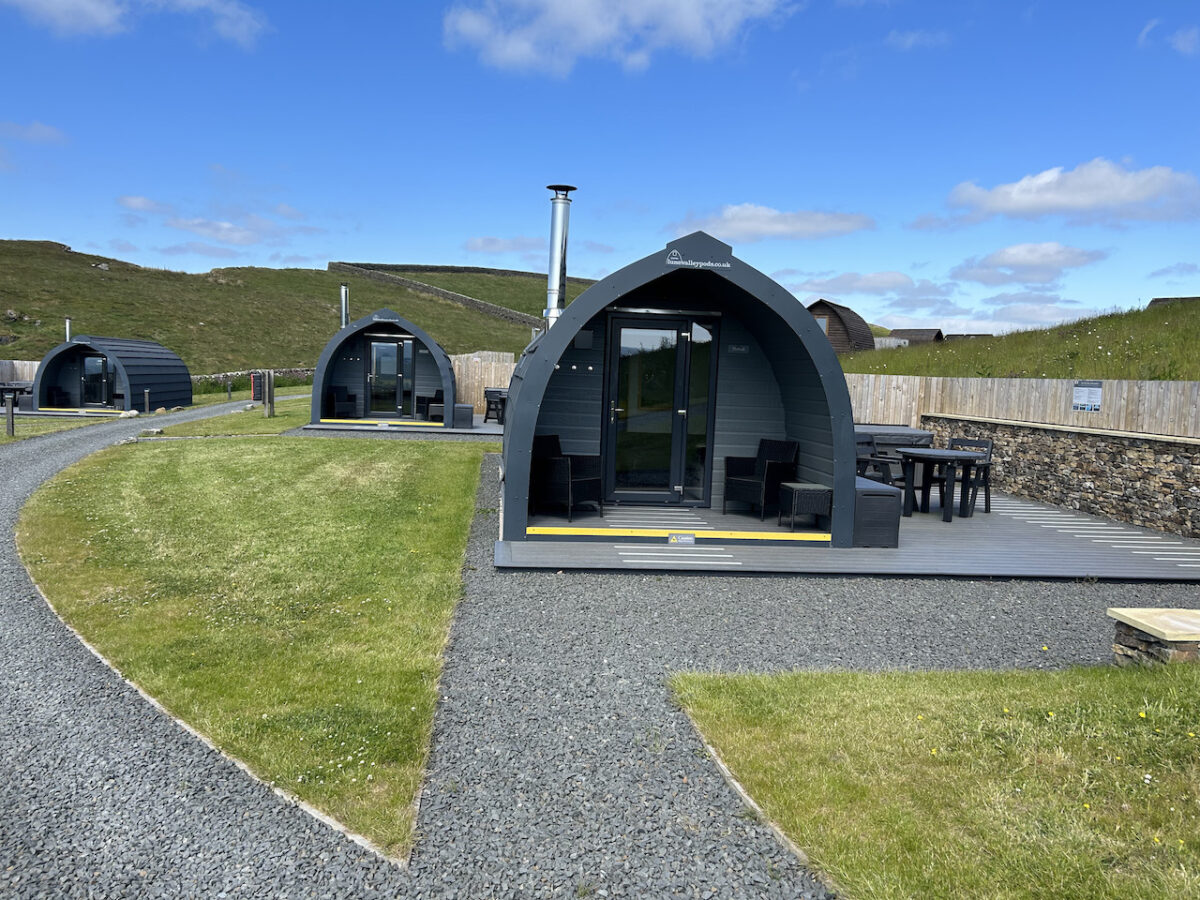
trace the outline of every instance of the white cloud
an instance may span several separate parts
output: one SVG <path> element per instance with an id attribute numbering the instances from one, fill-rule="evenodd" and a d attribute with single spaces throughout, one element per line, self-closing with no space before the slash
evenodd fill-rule
<path id="1" fill-rule="evenodd" d="M 65 143 L 67 138 L 65 134 L 57 128 L 35 121 L 26 125 L 10 122 L 0 122 L 0 139 L 7 139 L 39 144 Z"/>
<path id="2" fill-rule="evenodd" d="M 731 42 L 753 21 L 789 15 L 794 5 L 786 0 L 474 0 L 455 4 L 443 17 L 444 40 L 449 47 L 464 46 L 476 48 L 484 62 L 497 68 L 547 72 L 564 77 L 581 58 L 614 59 L 628 70 L 646 69 L 656 51 L 671 49 L 704 58 Z"/>
<path id="3" fill-rule="evenodd" d="M 994 215 L 1031 219 L 1052 215 L 1066 216 L 1075 221 L 1116 223 L 1126 220 L 1182 220 L 1200 217 L 1200 182 L 1193 174 L 1159 166 L 1130 171 L 1104 158 L 1097 158 L 1068 171 L 1059 166 L 987 190 L 971 182 L 961 183 L 952 190 L 948 201 L 951 206 L 967 209 L 970 213 L 962 221 L 980 221 Z M 923 227 L 929 227 L 938 220 L 922 216 Z"/>
<path id="4" fill-rule="evenodd" d="M 1184 55 L 1192 56 L 1200 52 L 1200 27 L 1190 26 L 1178 30 L 1168 37 L 1168 41 L 1177 52 Z"/>
<path id="5" fill-rule="evenodd" d="M 502 253 L 519 252 L 524 253 L 537 250 L 547 249 L 547 239 L 521 236 L 513 238 L 485 237 L 469 238 L 463 246 L 466 251 L 476 253 Z"/>
<path id="6" fill-rule="evenodd" d="M 274 208 L 274 213 L 280 217 L 295 221 L 301 221 L 305 219 L 306 215 L 288 204 L 284 203 L 279 203 Z"/>
<path id="7" fill-rule="evenodd" d="M 892 30 L 885 39 L 887 44 L 895 49 L 903 51 L 908 51 L 919 48 L 925 48 L 945 46 L 949 43 L 949 36 L 945 31 L 933 32 L 920 30 L 904 31 Z"/>
<path id="8" fill-rule="evenodd" d="M 129 27 L 128 20 L 136 15 L 160 11 L 188 14 L 205 14 L 211 18 L 213 30 L 221 37 L 246 47 L 251 46 L 267 26 L 265 14 L 236 0 L 0 0 L 0 4 L 11 6 L 23 12 L 28 19 L 36 24 L 44 25 L 61 34 L 115 34 Z"/>
<path id="9" fill-rule="evenodd" d="M 722 240 L 733 243 L 749 243 L 771 238 L 788 239 L 813 239 L 846 234 L 875 227 L 874 221 L 867 215 L 800 210 L 792 212 L 785 212 L 752 203 L 723 206 L 718 214 L 705 217 L 690 216 L 681 222 L 671 224 L 667 227 L 678 235 L 703 230 Z"/>
<path id="10" fill-rule="evenodd" d="M 1107 254 L 1102 251 L 1088 251 L 1054 242 L 1014 244 L 981 258 L 970 258 L 950 272 L 952 278 L 990 285 L 998 285 L 1011 283 L 1032 284 L 1050 284 L 1058 281 L 1066 269 L 1080 267 L 1105 258 Z"/>
<path id="11" fill-rule="evenodd" d="M 1140 33 L 1137 42 L 1138 48 L 1144 48 L 1148 47 L 1150 43 L 1149 38 L 1151 33 L 1155 27 L 1161 23 L 1160 19 L 1155 18 L 1148 21 Z"/>

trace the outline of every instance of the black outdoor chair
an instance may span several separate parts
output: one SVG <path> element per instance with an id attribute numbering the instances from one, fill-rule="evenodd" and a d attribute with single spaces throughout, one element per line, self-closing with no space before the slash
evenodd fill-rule
<path id="1" fill-rule="evenodd" d="M 900 479 L 894 472 L 892 466 L 899 463 L 898 459 L 885 457 L 879 454 L 874 435 L 856 435 L 856 465 L 857 475 L 892 486 Z"/>
<path id="2" fill-rule="evenodd" d="M 725 474 L 722 513 L 726 511 L 728 501 L 745 502 L 758 507 L 760 512 L 760 520 L 764 520 L 768 503 L 777 504 L 781 482 L 794 479 L 798 452 L 798 442 L 786 440 L 760 439 L 756 457 L 725 457 Z"/>
<path id="3" fill-rule="evenodd" d="M 332 386 L 328 392 L 328 404 L 331 415 L 336 418 L 347 417 L 354 417 L 357 411 L 356 404 L 356 395 L 349 393 L 347 386 Z"/>
<path id="4" fill-rule="evenodd" d="M 990 513 L 990 472 L 993 443 L 991 439 L 973 439 L 962 437 L 952 437 L 947 445 L 951 450 L 971 450 L 986 454 L 984 462 L 972 463 L 972 474 L 970 486 L 969 509 L 973 513 L 980 487 L 983 488 L 985 500 L 984 513 Z M 944 466 L 938 466 L 931 479 L 938 484 L 940 500 L 944 506 L 945 500 L 946 476 Z M 950 503 L 954 502 L 951 496 Z"/>
<path id="5" fill-rule="evenodd" d="M 562 453 L 558 435 L 536 435 L 533 442 L 530 481 L 531 506 L 537 508 L 565 506 L 569 523 L 574 508 L 581 503 L 594 503 L 602 517 L 604 515 L 600 457 L 587 455 L 566 455 Z"/>
<path id="6" fill-rule="evenodd" d="M 482 421 L 486 422 L 494 418 L 498 424 L 503 425 L 505 420 L 505 407 L 507 396 L 507 390 L 496 388 L 485 388 L 484 393 L 486 406 L 485 415 Z"/>
<path id="7" fill-rule="evenodd" d="M 432 396 L 418 396 L 416 399 L 416 417 L 425 420 L 430 420 L 430 406 L 436 404 L 442 404 L 444 407 L 444 390 L 439 388 L 434 393 Z M 442 417 L 444 420 L 444 411 Z"/>

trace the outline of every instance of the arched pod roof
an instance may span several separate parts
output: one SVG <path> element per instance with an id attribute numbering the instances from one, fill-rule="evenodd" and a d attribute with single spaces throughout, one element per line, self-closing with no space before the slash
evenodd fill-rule
<path id="1" fill-rule="evenodd" d="M 47 396 L 64 364 L 76 355 L 102 355 L 107 359 L 114 378 L 114 392 L 123 398 L 121 409 L 142 409 L 145 397 L 145 391 L 149 390 L 151 408 L 182 406 L 192 404 L 192 387 L 189 370 L 178 355 L 154 341 L 81 335 L 52 349 L 41 361 L 34 382 L 33 401 L 36 408 L 48 407 Z"/>
<path id="2" fill-rule="evenodd" d="M 428 351 L 436 365 L 447 410 L 453 410 L 456 397 L 456 382 L 451 362 L 445 351 L 427 332 L 390 309 L 382 308 L 349 324 L 337 332 L 326 345 L 319 359 L 314 375 L 311 411 L 311 422 L 316 425 L 321 421 L 323 399 L 333 373 L 333 368 L 343 347 L 372 328 L 385 327 L 410 335 Z"/>
<path id="3" fill-rule="evenodd" d="M 808 359 L 827 406 L 833 468 L 832 475 L 835 507 L 844 497 L 849 513 L 835 516 L 832 529 L 834 546 L 851 546 L 855 469 L 853 418 L 844 376 L 833 349 L 812 316 L 790 292 L 762 273 L 732 255 L 732 248 L 701 231 L 667 244 L 665 248 L 638 260 L 590 287 L 565 309 L 555 325 L 529 345 L 518 363 L 510 383 L 504 437 L 504 508 L 502 541 L 526 540 L 531 450 L 539 415 L 556 365 L 587 324 L 608 308 L 620 308 L 622 297 L 654 295 L 657 306 L 687 310 L 688 299 L 702 290 L 722 294 L 728 309 L 763 339 L 762 343 L 773 364 L 787 361 L 775 358 L 799 346 Z"/>

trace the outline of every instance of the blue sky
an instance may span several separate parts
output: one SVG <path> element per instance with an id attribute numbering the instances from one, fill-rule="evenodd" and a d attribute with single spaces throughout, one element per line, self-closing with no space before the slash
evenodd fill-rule
<path id="1" fill-rule="evenodd" d="M 1200 9 L 1196 2 L 920 2 L 913 0 L 468 0 L 416 3 L 223 0 L 0 0 L 0 238 L 45 239 L 148 266 L 193 272 L 238 265 L 322 267 L 330 260 L 476 265 L 546 271 L 550 182 L 574 183 L 569 273 L 598 278 L 699 227 L 734 245 L 734 253 L 808 301 L 823 295 L 882 325 L 996 333 L 1144 305 L 1151 297 L 1200 294 Z"/>

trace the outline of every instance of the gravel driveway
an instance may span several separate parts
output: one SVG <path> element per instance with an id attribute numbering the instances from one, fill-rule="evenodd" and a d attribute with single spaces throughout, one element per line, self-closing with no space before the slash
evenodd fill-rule
<path id="1" fill-rule="evenodd" d="M 145 426 L 135 420 L 0 446 L 7 488 L 0 502 L 0 891 L 18 896 L 525 897 L 555 896 L 822 897 L 825 892 L 765 828 L 751 819 L 706 756 L 687 719 L 668 700 L 664 678 L 677 668 L 736 669 L 1059 666 L 1108 660 L 1111 627 L 1103 612 L 1110 605 L 1186 606 L 1194 600 L 1195 586 L 838 578 L 772 578 L 496 571 L 490 564 L 498 501 L 494 457 L 488 460 L 468 552 L 466 596 L 455 617 L 442 685 L 431 766 L 418 821 L 419 840 L 408 871 L 383 861 L 281 799 L 161 715 L 77 642 L 40 600 L 15 556 L 11 533 L 17 510 L 34 487 L 66 464 Z M 177 414 L 176 421 L 214 413 L 211 409 Z"/>

